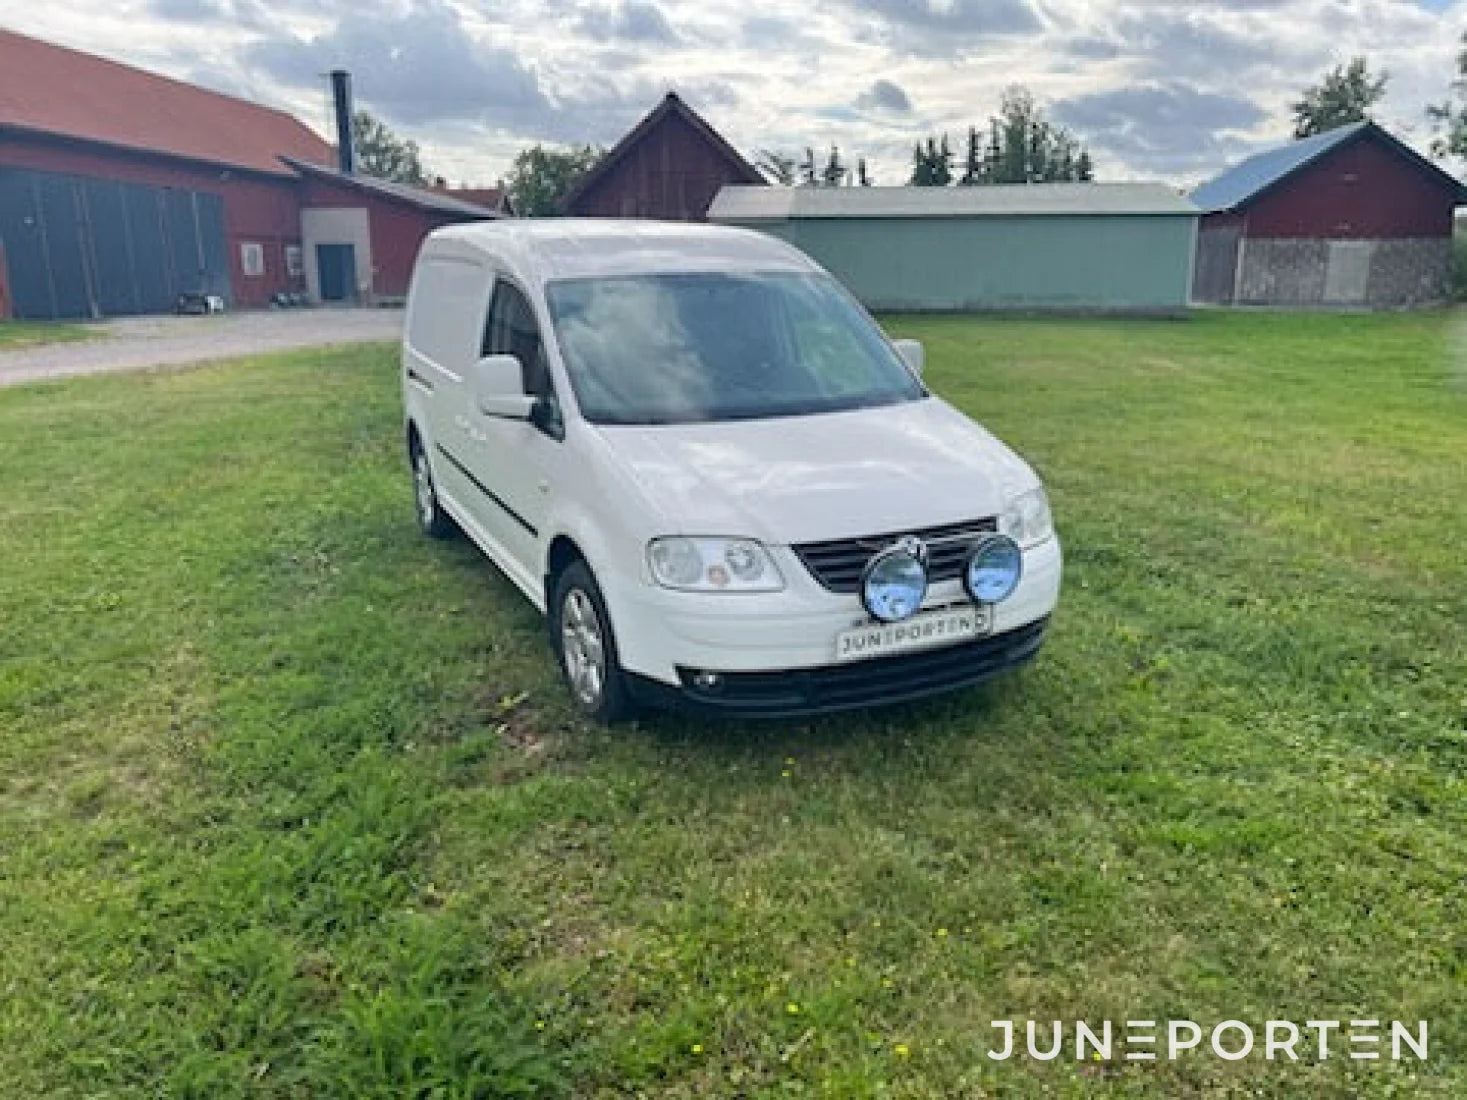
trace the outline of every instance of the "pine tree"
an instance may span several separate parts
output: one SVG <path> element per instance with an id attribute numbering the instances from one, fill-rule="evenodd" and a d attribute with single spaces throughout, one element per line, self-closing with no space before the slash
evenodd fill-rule
<path id="1" fill-rule="evenodd" d="M 1047 182 L 1051 180 L 1049 161 L 1050 137 L 1048 125 L 1042 121 L 1034 120 L 1030 122 L 1028 146 L 1025 169 L 1026 182 Z"/>
<path id="2" fill-rule="evenodd" d="M 807 147 L 805 151 L 805 157 L 800 166 L 800 186 L 819 186 L 821 182 L 820 175 L 817 168 L 813 147 Z"/>
<path id="3" fill-rule="evenodd" d="M 913 167 L 909 185 L 914 186 L 933 186 L 932 163 L 925 153 L 921 142 L 917 142 L 914 147 L 913 156 Z"/>
<path id="4" fill-rule="evenodd" d="M 826 187 L 838 187 L 845 183 L 850 172 L 841 161 L 838 146 L 833 144 L 820 181 Z"/>
<path id="5" fill-rule="evenodd" d="M 990 117 L 985 136 L 978 126 L 969 126 L 960 186 L 1092 180 L 1093 163 L 1088 152 L 1068 129 L 1045 120 L 1032 95 L 1021 86 L 1013 86 L 1004 93 L 998 113 Z M 930 136 L 914 145 L 911 186 L 946 186 L 954 181 L 951 146 L 947 134 Z"/>
<path id="6" fill-rule="evenodd" d="M 754 165 L 766 174 L 774 183 L 784 186 L 794 186 L 798 180 L 798 164 L 796 158 L 771 149 L 762 149 L 758 154 Z"/>
<path id="7" fill-rule="evenodd" d="M 1062 148 L 1057 162 L 1055 179 L 1064 181 L 1076 179 L 1075 158 L 1075 142 L 1066 140 Z"/>
<path id="8" fill-rule="evenodd" d="M 974 186 L 981 182 L 983 167 L 983 161 L 981 145 L 976 126 L 970 126 L 968 133 L 964 172 L 959 181 L 960 186 Z"/>
<path id="9" fill-rule="evenodd" d="M 832 144 L 823 164 L 817 160 L 813 147 L 806 146 L 802 158 L 771 149 L 760 149 L 755 164 L 774 183 L 784 186 L 819 187 L 851 185 L 856 182 L 856 175 L 840 154 L 838 146 Z M 859 163 L 863 172 L 865 163 L 863 158 Z M 870 176 L 863 176 L 867 186 Z"/>
<path id="10" fill-rule="evenodd" d="M 981 155 L 981 163 L 976 173 L 965 173 L 965 182 L 971 175 L 982 184 L 1003 184 L 1090 180 L 1094 171 L 1088 154 L 1068 130 L 1044 119 L 1031 94 L 1023 87 L 1013 86 L 1005 92 L 998 113 L 989 119 L 987 140 Z M 977 134 L 970 131 L 970 158 Z"/>
<path id="11" fill-rule="evenodd" d="M 1003 147 L 1000 124 L 997 118 L 990 118 L 990 130 L 988 143 L 985 149 L 983 170 L 981 177 L 983 182 L 990 184 L 999 182 L 1000 168 L 1003 152 Z"/>
<path id="12" fill-rule="evenodd" d="M 933 185 L 945 187 L 952 183 L 953 178 L 952 167 L 952 155 L 948 137 L 945 132 L 941 138 L 940 146 L 933 150 L 929 138 L 929 152 L 933 162 Z"/>

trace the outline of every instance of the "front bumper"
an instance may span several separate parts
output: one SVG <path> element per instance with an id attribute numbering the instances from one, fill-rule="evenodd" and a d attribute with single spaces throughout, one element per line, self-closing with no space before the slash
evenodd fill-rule
<path id="1" fill-rule="evenodd" d="M 787 583 L 783 591 L 772 593 L 686 593 L 659 588 L 636 577 L 610 570 L 598 573 L 614 629 L 621 666 L 630 673 L 674 687 L 681 687 L 680 669 L 706 669 L 722 673 L 769 672 L 818 669 L 835 663 L 835 639 L 840 632 L 870 621 L 856 594 L 837 594 L 820 587 L 788 547 L 772 547 L 771 552 Z M 1006 634 L 1049 616 L 1057 603 L 1062 571 L 1062 553 L 1056 538 L 1025 551 L 1023 577 L 1015 593 L 994 608 L 993 635 Z M 934 585 L 923 608 L 941 607 L 967 600 L 958 581 Z"/>
<path id="2" fill-rule="evenodd" d="M 974 685 L 1033 660 L 1042 644 L 1048 624 L 1047 617 L 1014 630 L 957 645 L 851 663 L 781 671 L 723 673 L 717 689 L 698 688 L 691 669 L 679 668 L 680 687 L 635 674 L 629 677 L 634 697 L 641 704 L 699 713 L 767 717 L 800 717 L 909 701 Z"/>

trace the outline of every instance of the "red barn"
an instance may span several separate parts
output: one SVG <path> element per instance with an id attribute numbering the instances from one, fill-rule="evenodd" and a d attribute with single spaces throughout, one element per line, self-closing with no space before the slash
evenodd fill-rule
<path id="1" fill-rule="evenodd" d="M 501 216 L 514 216 L 514 211 L 510 197 L 503 185 L 496 187 L 450 187 L 441 177 L 430 187 L 433 192 L 463 201 L 489 210 Z"/>
<path id="2" fill-rule="evenodd" d="M 239 307 L 263 307 L 278 293 L 302 293 L 316 300 L 377 301 L 403 297 L 418 243 L 441 224 L 498 216 L 495 211 L 446 195 L 341 173 L 331 168 L 336 151 L 310 129 L 286 113 L 0 29 L 0 312 L 28 318 L 89 317 L 171 310 L 180 294 L 214 294 Z"/>
<path id="3" fill-rule="evenodd" d="M 563 201 L 565 212 L 582 217 L 640 218 L 681 221 L 702 221 L 719 190 L 726 184 L 761 185 L 768 181 L 674 92 L 669 92 L 659 105 L 600 160 Z"/>
<path id="4" fill-rule="evenodd" d="M 1371 121 L 1349 125 L 1256 155 L 1195 190 L 1190 198 L 1201 210 L 1192 296 L 1199 302 L 1255 305 L 1392 308 L 1437 302 L 1446 296 L 1451 267 L 1454 208 L 1467 200 L 1464 185 Z"/>

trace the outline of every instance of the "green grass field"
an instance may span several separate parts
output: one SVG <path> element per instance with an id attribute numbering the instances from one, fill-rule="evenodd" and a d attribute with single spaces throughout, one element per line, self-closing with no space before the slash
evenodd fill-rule
<path id="1" fill-rule="evenodd" d="M 1467 366 L 1453 337 L 1462 315 L 1292 317 L 1206 314 L 1184 323 L 894 319 L 892 330 L 927 341 L 932 384 L 1027 455 L 1047 480 L 1068 553 L 1067 585 L 1046 651 L 1020 676 L 926 705 L 806 724 L 715 725 L 659 716 L 607 732 L 577 722 L 562 694 L 538 617 L 470 545 L 427 542 L 414 528 L 391 349 L 338 349 L 169 373 L 73 380 L 0 392 L 0 1093 L 19 1097 L 980 1096 L 1463 1096 L 1467 1076 Z M 1152 1063 L 1093 1062 L 987 1061 L 993 1019 L 1251 1021 L 1330 1019 L 1429 1020 L 1430 1060 L 1351 1062 L 1337 1035 L 1327 1062 L 1228 1062 L 1202 1052 Z"/>
<path id="2" fill-rule="evenodd" d="M 91 334 L 81 325 L 61 323 L 0 320 L 0 352 L 43 344 L 91 338 Z"/>

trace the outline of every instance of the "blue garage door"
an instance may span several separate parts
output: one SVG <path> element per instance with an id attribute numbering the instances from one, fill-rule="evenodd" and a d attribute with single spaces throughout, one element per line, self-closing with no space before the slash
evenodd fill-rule
<path id="1" fill-rule="evenodd" d="M 34 319 L 90 317 L 171 310 L 179 292 L 201 292 L 231 297 L 222 196 L 183 189 L 163 188 L 20 169 L 0 168 L 0 241 L 4 248 L 15 316 Z"/>
<path id="2" fill-rule="evenodd" d="M 56 316 L 47 252 L 37 211 L 40 202 L 35 174 L 0 169 L 0 241 L 4 246 L 13 312 L 21 318 L 43 318 Z"/>
<path id="3" fill-rule="evenodd" d="M 178 292 L 173 279 L 162 219 L 162 206 L 158 189 L 134 184 L 124 184 L 121 188 L 126 216 L 127 238 L 131 252 L 131 274 L 138 312 L 162 312 L 172 309 Z"/>
<path id="4" fill-rule="evenodd" d="M 92 246 L 90 258 L 95 278 L 95 295 L 100 312 L 108 316 L 138 312 L 140 308 L 135 283 L 122 185 L 113 181 L 89 180 L 84 184 L 85 204 Z"/>
<path id="5" fill-rule="evenodd" d="M 196 225 L 203 262 L 200 289 L 205 293 L 217 295 L 229 301 L 231 293 L 228 259 L 225 241 L 223 200 L 221 196 L 195 191 L 193 197 L 196 214 Z"/>
<path id="6" fill-rule="evenodd" d="M 48 252 L 56 316 L 83 317 L 92 316 L 90 282 L 81 223 L 82 216 L 75 183 L 65 176 L 43 175 L 38 178 L 38 215 L 42 229 L 42 240 Z"/>

